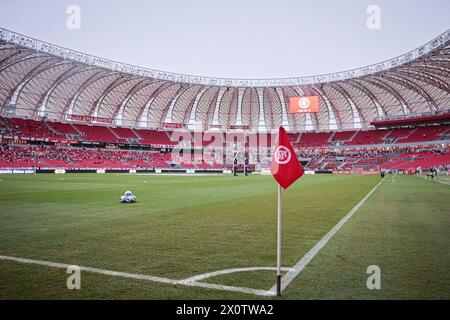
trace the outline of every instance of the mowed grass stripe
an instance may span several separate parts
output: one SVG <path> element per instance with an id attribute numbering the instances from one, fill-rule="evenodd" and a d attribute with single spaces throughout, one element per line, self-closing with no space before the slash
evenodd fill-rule
<path id="1" fill-rule="evenodd" d="M 8 177 L 8 185 L 19 185 L 26 191 L 30 181 L 39 181 L 42 177 L 49 185 L 48 191 L 43 187 L 42 194 L 34 199 L 34 205 L 28 202 L 22 202 L 20 195 L 1 198 L 0 254 L 117 270 L 154 275 L 179 279 L 194 275 L 228 268 L 262 266 L 275 266 L 276 185 L 271 177 L 176 177 L 96 175 L 65 175 L 63 182 L 60 176 Z M 368 176 L 306 176 L 284 193 L 283 228 L 283 265 L 292 265 L 334 225 L 379 181 L 378 177 Z M 129 206 L 117 204 L 117 198 L 123 190 L 116 185 L 136 184 L 133 190 L 141 200 L 138 204 Z M 64 191 L 64 183 L 72 184 L 72 180 L 85 180 L 86 190 Z M 255 283 L 255 288 L 271 287 L 274 278 L 262 276 Z M 111 183 L 111 188 L 98 191 L 89 190 L 90 183 Z M 61 191 L 54 191 L 54 183 L 61 187 Z"/>

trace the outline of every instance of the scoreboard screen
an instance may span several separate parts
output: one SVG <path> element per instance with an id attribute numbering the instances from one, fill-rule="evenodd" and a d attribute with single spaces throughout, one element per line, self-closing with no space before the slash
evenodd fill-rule
<path id="1" fill-rule="evenodd" d="M 305 113 L 315 113 L 319 112 L 319 97 L 317 96 L 303 96 L 299 97 L 290 97 L 290 114 Z"/>

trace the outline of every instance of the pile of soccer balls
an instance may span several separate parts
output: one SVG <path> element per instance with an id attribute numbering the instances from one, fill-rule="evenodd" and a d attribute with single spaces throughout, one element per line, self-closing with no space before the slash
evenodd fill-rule
<path id="1" fill-rule="evenodd" d="M 120 202 L 123 203 L 133 203 L 137 202 L 137 199 L 135 195 L 130 191 L 126 191 L 124 195 L 120 197 Z"/>

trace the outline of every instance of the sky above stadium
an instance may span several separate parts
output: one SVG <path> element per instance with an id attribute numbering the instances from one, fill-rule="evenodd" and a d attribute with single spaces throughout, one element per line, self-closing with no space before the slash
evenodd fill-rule
<path id="1" fill-rule="evenodd" d="M 160 70 L 204 76 L 242 78 L 266 78 L 304 76 L 340 71 L 364 66 L 395 57 L 422 45 L 448 29 L 450 24 L 450 0 L 385 0 L 381 1 L 365 0 L 322 0 L 306 1 L 284 0 L 273 1 L 249 0 L 229 0 L 225 1 L 193 0 L 150 1 L 146 0 L 57 0 L 0 0 L 0 26 L 38 39 L 76 50 L 118 61 Z"/>

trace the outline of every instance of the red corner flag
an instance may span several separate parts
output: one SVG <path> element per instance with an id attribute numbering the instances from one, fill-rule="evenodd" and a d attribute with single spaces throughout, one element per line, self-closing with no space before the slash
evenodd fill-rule
<path id="1" fill-rule="evenodd" d="M 280 126 L 279 130 L 278 141 L 277 146 L 272 159 L 270 167 L 270 171 L 274 177 L 283 189 L 287 189 L 290 185 L 303 175 L 304 171 L 289 140 L 288 136 L 284 128 Z"/>
<path id="2" fill-rule="evenodd" d="M 286 189 L 294 182 L 303 175 L 304 171 L 289 140 L 284 127 L 279 128 L 278 142 L 271 163 L 270 169 L 272 174 L 278 183 L 278 210 L 277 233 L 277 271 L 276 294 L 281 297 L 282 286 L 281 271 L 281 215 L 282 203 L 281 188 Z"/>

